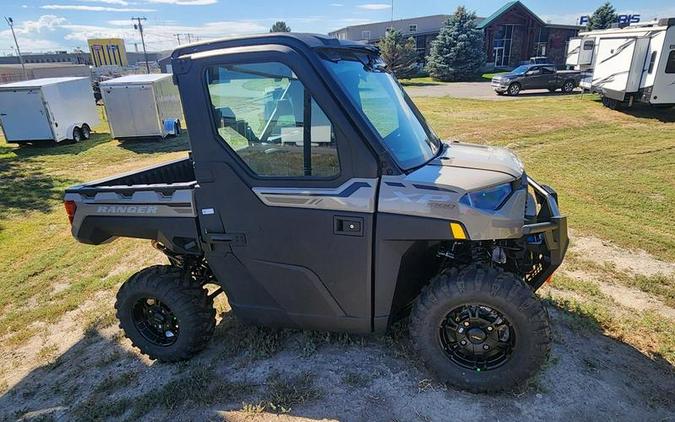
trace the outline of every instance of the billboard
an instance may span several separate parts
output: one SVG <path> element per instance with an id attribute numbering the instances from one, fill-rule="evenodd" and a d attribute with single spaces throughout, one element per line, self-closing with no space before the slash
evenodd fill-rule
<path id="1" fill-rule="evenodd" d="M 93 65 L 96 67 L 105 66 L 127 66 L 128 64 L 124 40 L 120 38 L 109 38 L 105 39 L 87 39 L 88 43 Z"/>

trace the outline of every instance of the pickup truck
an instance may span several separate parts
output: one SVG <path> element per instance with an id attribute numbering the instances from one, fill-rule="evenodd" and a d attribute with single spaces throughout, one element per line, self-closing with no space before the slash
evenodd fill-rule
<path id="1" fill-rule="evenodd" d="M 506 94 L 514 96 L 518 95 L 522 90 L 543 89 L 548 89 L 551 93 L 559 89 L 564 93 L 571 93 L 577 85 L 578 87 L 582 72 L 570 70 L 557 70 L 555 65 L 551 64 L 529 64 L 522 65 L 507 73 L 499 74 L 493 77 L 491 81 L 491 86 L 499 96 Z"/>
<path id="2" fill-rule="evenodd" d="M 410 315 L 410 335 L 419 354 L 438 379 L 475 392 L 501 391 L 530 378 L 547 359 L 552 338 L 546 309 L 534 293 L 561 264 L 568 245 L 566 217 L 559 212 L 556 191 L 527 177 L 519 158 L 504 148 L 440 141 L 372 46 L 317 35 L 284 33 L 211 41 L 177 48 L 172 55 L 172 68 L 190 130 L 191 156 L 147 169 L 67 188 L 64 203 L 76 240 L 97 245 L 119 237 L 145 238 L 167 255 L 169 263 L 140 270 L 120 287 L 115 306 L 123 332 L 141 352 L 154 359 L 171 362 L 188 359 L 206 346 L 215 328 L 214 296 L 224 291 L 237 318 L 252 324 L 361 333 L 383 332 L 401 318 Z M 205 285 L 216 284 L 209 294 Z"/>

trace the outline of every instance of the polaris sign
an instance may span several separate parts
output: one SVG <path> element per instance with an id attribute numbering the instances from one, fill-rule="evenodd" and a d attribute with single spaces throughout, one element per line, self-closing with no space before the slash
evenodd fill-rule
<path id="1" fill-rule="evenodd" d="M 617 20 L 618 25 L 622 27 L 622 26 L 626 26 L 631 24 L 640 23 L 640 14 L 624 14 L 622 15 L 618 15 Z M 579 25 L 588 25 L 590 22 L 590 16 L 584 15 L 579 18 Z"/>

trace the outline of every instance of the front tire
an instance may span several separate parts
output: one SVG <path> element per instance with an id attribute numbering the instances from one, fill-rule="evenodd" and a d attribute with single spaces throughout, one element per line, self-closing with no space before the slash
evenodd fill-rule
<path id="1" fill-rule="evenodd" d="M 83 139 L 87 140 L 90 139 L 91 135 L 91 130 L 88 124 L 86 124 L 86 123 L 82 125 L 81 130 L 82 135 Z"/>
<path id="2" fill-rule="evenodd" d="M 205 348 L 215 329 L 215 312 L 212 299 L 202 287 L 187 273 L 177 267 L 156 265 L 142 270 L 128 279 L 119 290 L 115 306 L 120 327 L 135 347 L 152 359 L 169 362 L 186 360 Z"/>
<path id="3" fill-rule="evenodd" d="M 474 265 L 461 270 L 449 269 L 436 276 L 417 298 L 411 314 L 410 334 L 415 348 L 427 366 L 439 380 L 462 389 L 480 393 L 501 391 L 515 387 L 534 375 L 546 360 L 550 351 L 551 337 L 548 315 L 543 305 L 535 296 L 532 290 L 518 276 L 486 266 Z"/>
<path id="4" fill-rule="evenodd" d="M 516 96 L 520 94 L 521 88 L 520 84 L 516 82 L 509 85 L 508 90 L 508 94 L 512 96 Z"/>

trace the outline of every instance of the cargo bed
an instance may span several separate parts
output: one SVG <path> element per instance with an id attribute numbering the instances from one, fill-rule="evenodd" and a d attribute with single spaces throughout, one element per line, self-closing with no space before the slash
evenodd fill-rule
<path id="1" fill-rule="evenodd" d="M 185 253 L 199 253 L 200 249 L 193 193 L 196 182 L 191 158 L 186 158 L 165 163 L 138 171 L 70 187 L 66 191 L 64 200 L 72 222 L 72 234 L 81 242 L 91 244 L 100 244 L 121 236 L 157 240 L 176 252 Z"/>

